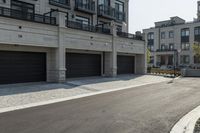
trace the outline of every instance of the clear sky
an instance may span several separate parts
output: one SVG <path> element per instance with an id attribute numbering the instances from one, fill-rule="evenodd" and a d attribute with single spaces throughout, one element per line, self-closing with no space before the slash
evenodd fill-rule
<path id="1" fill-rule="evenodd" d="M 141 31 L 142 29 L 149 28 L 154 26 L 154 22 L 158 21 L 167 20 L 171 17 L 174 16 L 178 16 L 186 20 L 187 21 L 191 21 L 196 17 L 197 11 L 197 1 L 199 0 L 129 0 L 129 32 L 131 33 L 135 33 L 135 31 Z"/>

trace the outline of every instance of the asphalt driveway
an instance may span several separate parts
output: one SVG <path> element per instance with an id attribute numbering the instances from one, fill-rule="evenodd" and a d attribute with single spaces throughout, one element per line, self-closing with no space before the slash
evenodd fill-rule
<path id="1" fill-rule="evenodd" d="M 130 89 L 113 92 L 69 101 L 48 105 L 0 114 L 0 133 L 165 133 L 169 132 L 173 125 L 185 114 L 200 104 L 200 78 L 185 78 L 174 81 L 176 83 L 169 83 L 165 82 L 156 84 L 148 85 Z"/>

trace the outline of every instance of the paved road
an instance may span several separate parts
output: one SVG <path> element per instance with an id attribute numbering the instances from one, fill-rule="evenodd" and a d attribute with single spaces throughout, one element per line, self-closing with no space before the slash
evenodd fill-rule
<path id="1" fill-rule="evenodd" d="M 172 127 L 175 122 L 180 119 L 183 115 L 197 106 L 200 105 L 200 78 L 190 78 L 186 79 L 181 79 L 173 83 L 162 83 L 145 86 L 104 94 L 69 101 L 33 108 L 0 114 L 0 133 L 167 133 Z"/>

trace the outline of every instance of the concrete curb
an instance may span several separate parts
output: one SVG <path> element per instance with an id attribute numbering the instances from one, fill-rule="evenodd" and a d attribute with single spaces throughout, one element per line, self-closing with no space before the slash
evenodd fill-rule
<path id="1" fill-rule="evenodd" d="M 116 89 L 102 90 L 104 91 L 93 92 L 85 94 L 78 95 L 76 96 L 72 96 L 70 97 L 57 99 L 45 101 L 42 102 L 32 103 L 24 105 L 16 106 L 12 107 L 2 108 L 0 109 L 0 113 L 2 113 L 18 110 L 34 107 L 39 106 L 51 104 L 65 101 L 81 98 L 85 97 L 92 96 L 100 94 L 104 94 L 105 93 L 117 91 L 122 90 L 129 89 L 142 86 L 147 85 L 159 83 L 162 83 L 160 82 L 157 82 L 153 83 L 146 83 L 138 85 L 134 85 L 126 87 Z M 163 82 L 165 82 L 164 80 Z"/>
<path id="2" fill-rule="evenodd" d="M 197 107 L 190 112 L 188 113 L 179 120 L 174 126 L 171 130 L 170 133 L 193 133 L 195 126 L 195 125 L 197 121 L 200 117 L 200 106 Z"/>

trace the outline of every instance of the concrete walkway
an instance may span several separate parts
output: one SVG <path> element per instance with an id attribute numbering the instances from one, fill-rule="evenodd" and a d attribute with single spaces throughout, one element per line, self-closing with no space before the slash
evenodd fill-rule
<path id="1" fill-rule="evenodd" d="M 159 76 L 147 75 L 142 76 L 136 75 L 123 75 L 125 76 L 121 76 L 114 78 L 107 78 L 97 77 L 81 79 L 72 79 L 67 82 L 63 84 L 49 83 L 42 83 L 24 84 L 10 85 L 0 86 L 0 113 L 13 110 L 27 108 L 29 107 L 42 105 L 63 101 L 78 98 L 90 95 L 102 93 L 124 89 L 141 86 L 144 85 L 168 81 L 172 80 L 171 78 L 167 78 Z"/>

